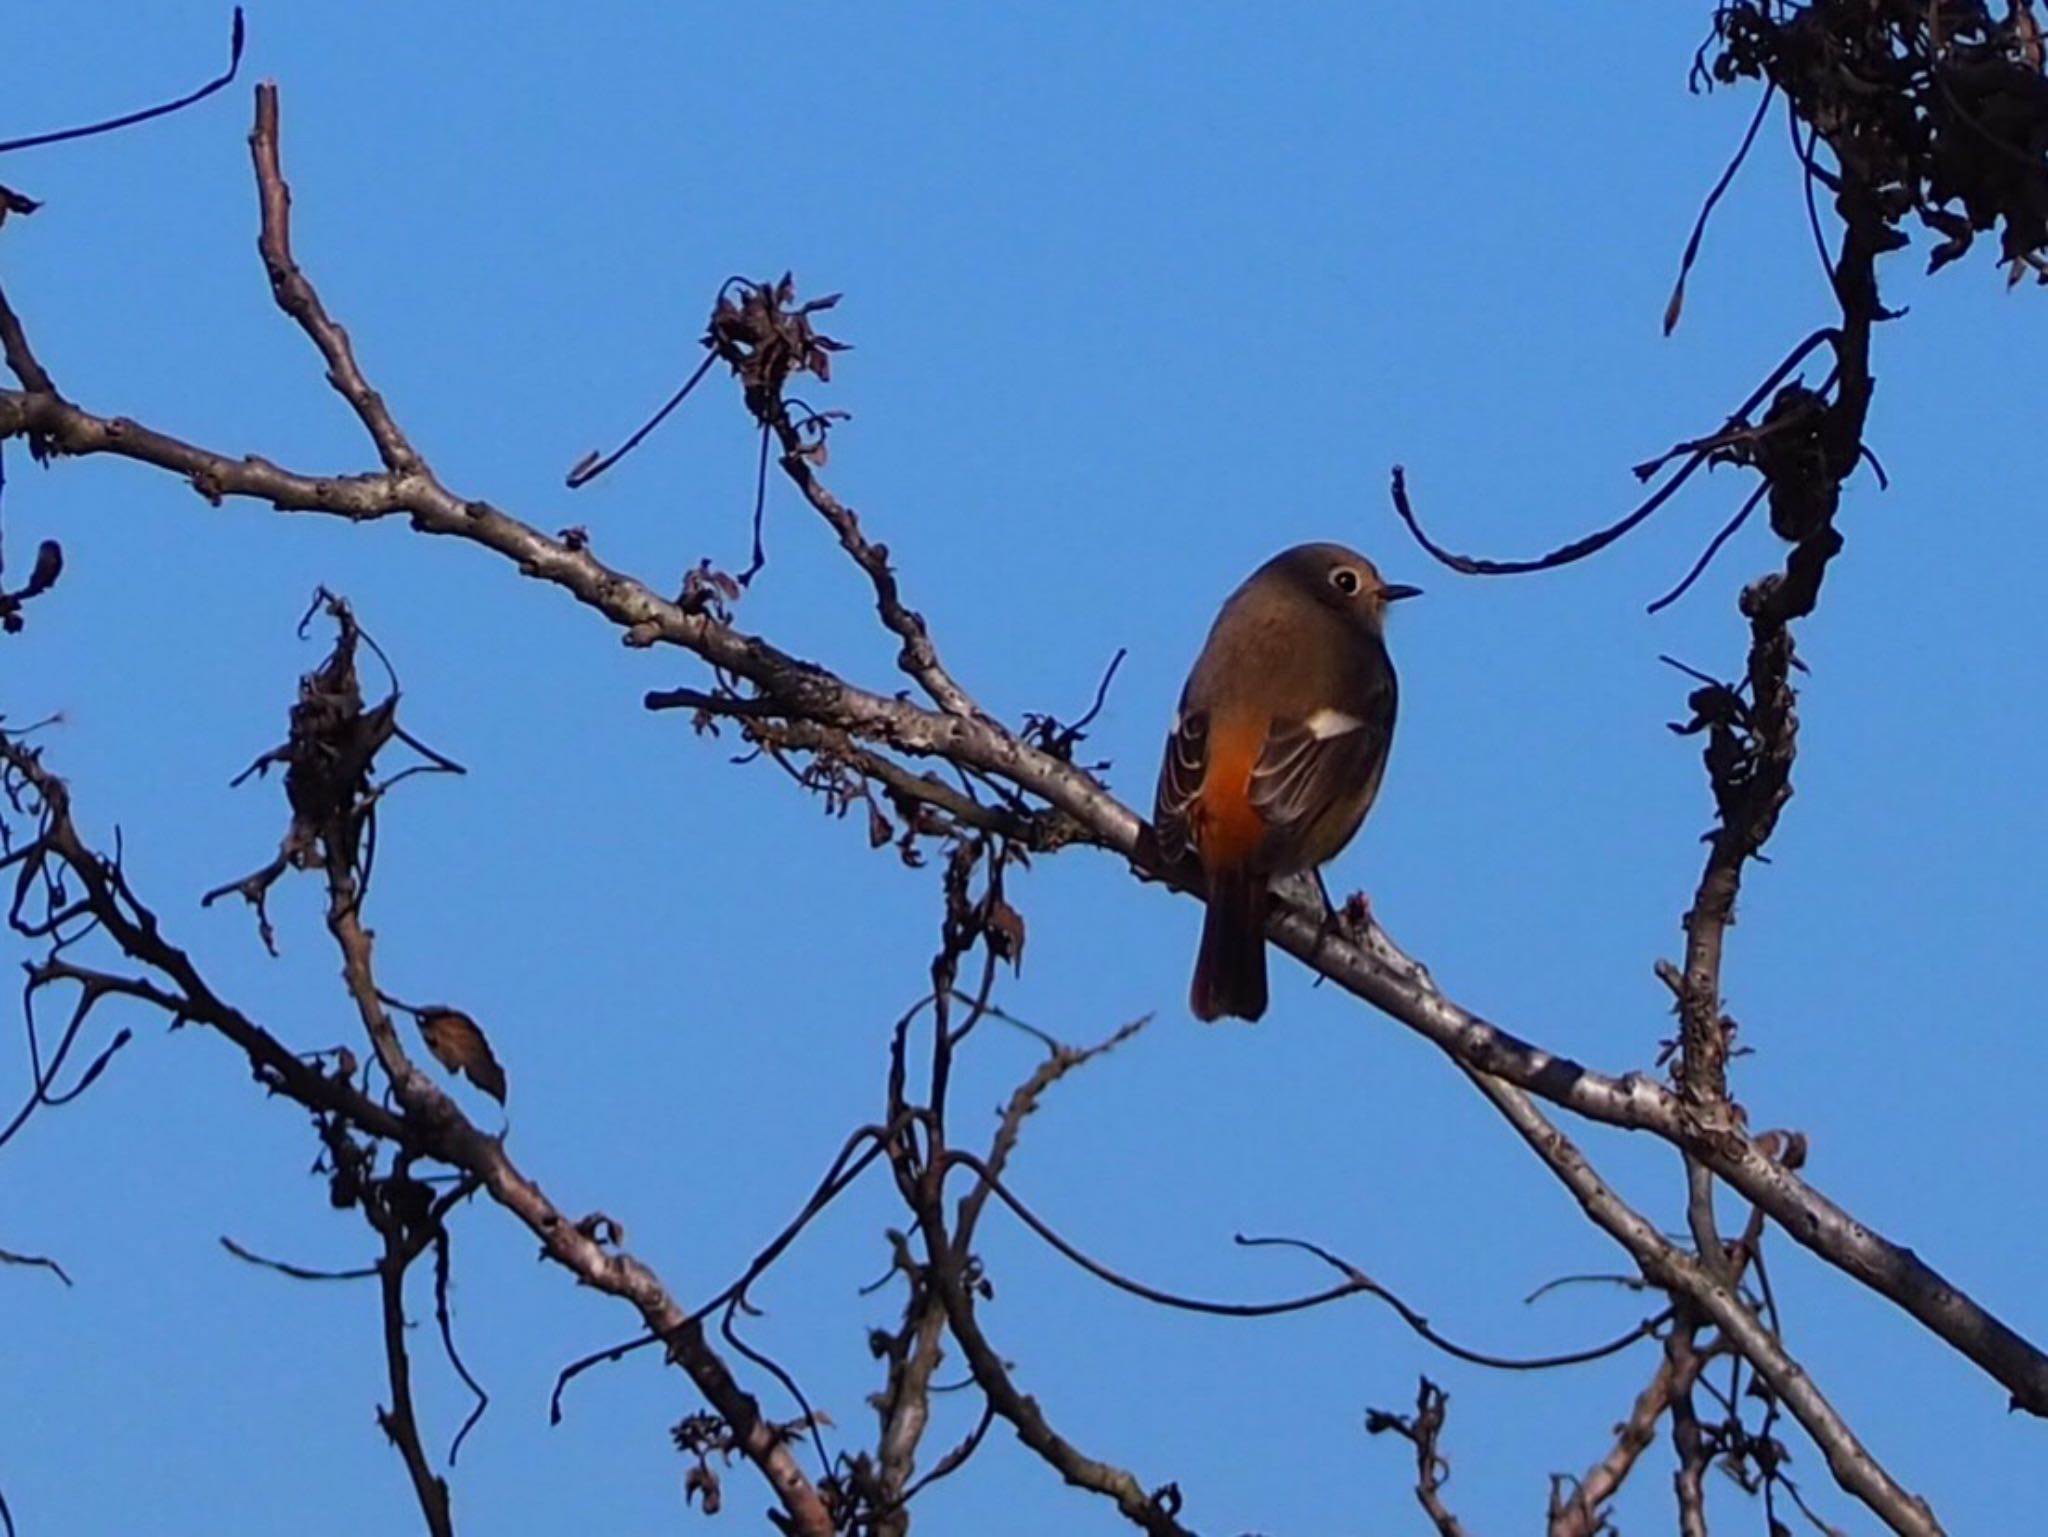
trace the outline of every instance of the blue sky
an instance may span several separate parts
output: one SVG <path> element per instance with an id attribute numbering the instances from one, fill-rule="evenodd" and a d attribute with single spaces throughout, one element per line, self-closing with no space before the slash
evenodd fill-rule
<path id="1" fill-rule="evenodd" d="M 1735 585 L 1780 559 L 1759 523 L 1675 611 L 1644 617 L 1745 489 L 1721 475 L 1601 558 L 1541 579 L 1464 581 L 1426 565 L 1385 504 L 1392 462 L 1447 543 L 1492 554 L 1543 550 L 1627 506 L 1632 462 L 1715 424 L 1829 308 L 1781 130 L 1769 132 L 1711 228 L 1676 336 L 1657 329 L 1684 235 L 1754 103 L 1684 90 L 1706 7 L 621 7 L 565 25 L 561 8 L 270 4 L 251 5 L 248 74 L 280 81 L 298 253 L 379 386 L 447 482 L 550 529 L 584 523 L 603 557 L 663 584 L 701 557 L 744 563 L 753 443 L 730 388 L 709 390 L 622 468 L 573 496 L 560 478 L 673 387 L 723 278 L 793 269 L 807 292 L 843 290 L 831 482 L 888 544 L 952 667 L 992 710 L 1079 712 L 1118 646 L 1130 652 L 1092 740 L 1127 799 L 1146 800 L 1174 694 L 1218 599 L 1278 547 L 1338 537 L 1429 592 L 1394 625 L 1404 716 L 1380 808 L 1334 871 L 1469 1006 L 1610 1071 L 1647 1066 L 1671 1023 L 1652 962 L 1675 953 L 1710 805 L 1667 652 L 1716 671 L 1740 661 Z M 410 725 L 472 773 L 410 785 L 387 811 L 373 913 L 386 987 L 470 1009 L 508 1066 L 512 1150 L 569 1210 L 603 1208 L 683 1297 L 714 1293 L 792 1212 L 848 1130 L 877 1112 L 888 1023 L 920 990 L 938 915 L 935 874 L 906 871 L 767 769 L 638 706 L 644 688 L 702 681 L 474 549 L 196 498 L 160 474 L 97 461 L 37 471 L 9 454 L 8 552 L 55 534 L 71 564 L 4 652 L 8 717 L 65 716 L 45 740 L 94 830 L 121 828 L 135 880 L 225 993 L 304 1049 L 354 1036 L 308 883 L 280 892 L 281 960 L 265 958 L 243 913 L 196 897 L 268 856 L 283 820 L 277 789 L 226 781 L 280 734 L 296 676 L 320 655 L 292 631 L 316 583 L 343 591 L 400 667 Z M 2048 1238 L 2032 1211 L 2041 1052 L 2034 983 L 2048 822 L 2038 791 L 2041 520 L 2027 516 L 2043 370 L 2041 295 L 2005 291 L 1985 252 L 1929 283 L 1912 252 L 1890 260 L 1872 434 L 1894 489 L 1853 481 L 1821 615 L 1806 625 L 1798 791 L 1730 936 L 1729 1003 L 1751 1048 L 1735 1079 L 1755 1125 L 1807 1130 L 1815 1181 L 2038 1339 Z M 359 1263 L 369 1235 L 326 1207 L 302 1116 L 262 1098 L 224 1042 L 138 1017 L 139 1039 L 79 1104 L 41 1118 L 0 1159 L 0 1245 L 57 1255 L 79 1284 L 2 1270 L 0 1485 L 25 1533 L 406 1530 L 418 1516 L 371 1411 L 385 1396 L 371 1289 L 296 1285 L 226 1258 L 217 1235 L 308 1264 Z M 1551 1276 L 1621 1268 L 1616 1252 L 1434 1050 L 1277 960 L 1274 1010 L 1259 1028 L 1199 1028 L 1182 1008 L 1198 913 L 1085 851 L 1041 862 L 1015 890 L 1031 939 L 1007 1006 L 1073 1040 L 1157 1011 L 1147 1032 L 1063 1086 L 1029 1127 L 1013 1183 L 1075 1242 L 1153 1283 L 1226 1298 L 1276 1297 L 1324 1283 L 1308 1262 L 1232 1248 L 1238 1230 L 1312 1237 L 1352 1258 L 1458 1339 L 1500 1352 L 1565 1350 L 1627 1327 L 1640 1299 L 1597 1288 L 1521 1303 Z M 1451 1500 L 1475 1532 L 1531 1529 L 1552 1472 L 1584 1470 L 1654 1366 L 1648 1349 L 1572 1373 L 1505 1378 L 1439 1358 L 1370 1302 L 1258 1325 L 1163 1314 L 1105 1290 L 990 1213 L 991 1334 L 1065 1434 L 1151 1483 L 1177 1479 L 1203 1532 L 1422 1531 L 1403 1450 L 1362 1436 L 1366 1405 L 1406 1406 L 1423 1371 L 1450 1387 Z M 362 469 L 373 456 L 262 280 L 241 86 L 137 132 L 8 158 L 0 177 L 49 205 L 0 232 L 8 292 L 62 388 L 88 407 L 311 470 Z M 627 1313 L 570 1285 L 495 1211 L 456 1222 L 459 1338 L 495 1399 L 453 1478 L 464 1531 L 689 1527 L 664 1426 L 694 1406 L 683 1378 L 643 1358 L 579 1381 L 552 1430 L 545 1395 L 563 1362 L 631 1332 Z M 1931 1338 L 1781 1240 L 1773 1264 L 1791 1346 L 1874 1450 L 1962 1534 L 2048 1502 L 2039 1428 Z M 226 6 L 80 3 L 10 16 L 3 136 L 128 108 L 218 67 Z M 864 1347 L 893 1204 L 880 1182 L 844 1200 L 761 1286 L 756 1333 L 859 1444 L 879 1375 Z M 746 624 L 877 685 L 894 686 L 863 583 L 809 513 L 778 491 Z M 1120 1525 L 998 1432 L 968 1475 L 930 1495 L 925 1524 L 1000 1536 Z M 1663 1145 L 1587 1130 L 1586 1147 L 1628 1194 L 1677 1227 L 1678 1165 Z M 981 1038 L 956 1104 L 993 1107 L 1035 1060 L 1025 1038 Z M 423 1335 L 419 1400 L 438 1446 L 465 1406 Z M 1627 1531 L 1670 1522 L 1662 1446 L 1617 1509 Z M 1866 1523 L 1797 1440 L 1795 1471 L 1841 1525 Z M 728 1525 L 767 1503 L 736 1470 Z M 930 1447 L 967 1428 L 956 1398 Z"/>

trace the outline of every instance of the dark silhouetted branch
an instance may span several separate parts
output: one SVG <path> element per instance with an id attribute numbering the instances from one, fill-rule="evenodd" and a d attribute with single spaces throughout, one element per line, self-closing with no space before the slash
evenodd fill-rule
<path id="1" fill-rule="evenodd" d="M 1749 425 L 1748 419 L 1813 351 L 1838 339 L 1835 332 L 1823 329 L 1801 341 L 1731 415 L 1725 428 L 1711 437 L 1682 446 L 1667 458 L 1682 454 L 1684 462 L 1660 488 L 1616 522 L 1537 557 L 1510 561 L 1457 554 L 1438 543 L 1427 534 L 1410 504 L 1403 467 L 1396 465 L 1391 474 L 1391 495 L 1395 511 L 1420 546 L 1438 562 L 1455 571 L 1471 575 L 1520 575 L 1556 569 L 1598 553 L 1649 519 L 1675 495 L 1701 466 L 1709 463 L 1716 451 L 1735 441 L 1754 440 L 1760 430 Z M 1638 469 L 1638 474 L 1660 467 L 1662 458 Z"/>
<path id="2" fill-rule="evenodd" d="M 1713 212 L 1746 161 L 1775 94 L 1774 87 L 1764 92 L 1736 152 L 1710 191 L 1701 208 L 1682 255 L 1681 266 L 1668 302 L 1662 325 L 1663 333 L 1668 337 L 1675 329 L 1681 316 L 1687 279 L 1697 258 L 1705 230 Z"/>
<path id="3" fill-rule="evenodd" d="M 67 1287 L 74 1285 L 68 1274 L 58 1262 L 47 1257 L 0 1249 L 0 1265 L 46 1269 L 54 1275 Z"/>
<path id="4" fill-rule="evenodd" d="M 310 1281 L 344 1281 L 376 1278 L 380 1273 L 380 1266 L 373 1265 L 343 1270 L 309 1268 L 257 1254 L 223 1234 L 219 1239 L 222 1248 L 235 1257 L 247 1263 L 270 1270 L 294 1279 Z"/>
<path id="5" fill-rule="evenodd" d="M 230 60 L 224 72 L 194 91 L 176 99 L 158 105 L 89 124 L 0 142 L 0 154 L 43 146 L 112 132 L 182 110 L 221 90 L 236 78 L 244 50 L 245 27 L 242 9 L 239 5 L 234 8 L 232 19 Z"/>
<path id="6" fill-rule="evenodd" d="M 717 360 L 716 354 L 708 353 L 680 388 L 644 423 L 629 436 L 619 448 L 608 454 L 593 451 L 570 470 L 565 482 L 569 489 L 577 489 L 600 476 L 630 453 L 668 417 L 691 393 Z"/>
<path id="7" fill-rule="evenodd" d="M 1420 1379 L 1415 1413 L 1406 1416 L 1376 1409 L 1366 1412 L 1365 1427 L 1370 1435 L 1393 1433 L 1408 1441 L 1414 1448 L 1417 1466 L 1416 1498 L 1441 1537 L 1465 1537 L 1465 1529 L 1442 1498 L 1442 1485 L 1448 1480 L 1450 1467 L 1439 1446 L 1449 1395 L 1425 1376 Z"/>

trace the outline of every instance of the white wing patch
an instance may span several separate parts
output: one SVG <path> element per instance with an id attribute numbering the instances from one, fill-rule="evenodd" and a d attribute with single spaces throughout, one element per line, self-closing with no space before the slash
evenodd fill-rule
<path id="1" fill-rule="evenodd" d="M 1324 741 L 1362 729 L 1364 722 L 1353 715 L 1328 707 L 1314 711 L 1303 723 L 1307 730 L 1316 740 Z"/>

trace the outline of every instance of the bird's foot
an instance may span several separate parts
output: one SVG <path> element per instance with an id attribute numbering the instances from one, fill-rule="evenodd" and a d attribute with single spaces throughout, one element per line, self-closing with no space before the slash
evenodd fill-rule
<path id="1" fill-rule="evenodd" d="M 1353 891 L 1345 899 L 1338 922 L 1346 937 L 1355 943 L 1361 941 L 1369 930 L 1376 925 L 1369 896 L 1362 891 Z"/>

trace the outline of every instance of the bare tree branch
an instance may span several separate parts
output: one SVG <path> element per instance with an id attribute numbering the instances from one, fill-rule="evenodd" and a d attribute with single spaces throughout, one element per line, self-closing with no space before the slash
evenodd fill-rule
<path id="1" fill-rule="evenodd" d="M 448 1486 L 429 1466 L 413 1404 L 403 1284 L 407 1270 L 424 1246 L 424 1235 L 409 1230 L 401 1211 L 387 1200 L 392 1188 L 420 1190 L 400 1168 L 377 1195 L 362 1202 L 362 1209 L 383 1241 L 384 1251 L 376 1267 L 381 1305 L 383 1345 L 392 1398 L 389 1409 L 379 1408 L 378 1423 L 401 1454 L 430 1537 L 453 1537 L 454 1530 Z"/>
<path id="2" fill-rule="evenodd" d="M 52 1273 L 67 1287 L 74 1284 L 68 1274 L 58 1262 L 45 1256 L 31 1255 L 8 1250 L 0 1250 L 0 1265 L 45 1269 Z"/>
<path id="3" fill-rule="evenodd" d="M 246 36 L 242 9 L 238 4 L 232 14 L 230 59 L 224 71 L 197 89 L 173 100 L 81 126 L 47 132 L 0 142 L 0 154 L 41 147 L 57 143 L 109 133 L 182 110 L 221 90 L 235 79 L 243 55 Z"/>
<path id="4" fill-rule="evenodd" d="M 1696 1258 L 1675 1247 L 1610 1189 L 1575 1147 L 1518 1088 L 1467 1070 L 1468 1074 L 1597 1225 L 1624 1246 L 1649 1280 L 1694 1306 L 1717 1326 L 1725 1340 L 1748 1360 L 1821 1449 L 1836 1480 L 1899 1533 L 1912 1537 L 1935 1537 L 1942 1529 L 1925 1501 L 1903 1489 L 1867 1449 L 1769 1328 L 1759 1321 L 1727 1283 Z"/>
<path id="5" fill-rule="evenodd" d="M 238 1259 L 261 1268 L 269 1269 L 293 1279 L 312 1281 L 334 1281 L 378 1278 L 381 1267 L 377 1264 L 343 1270 L 316 1269 L 270 1258 L 253 1252 L 224 1234 L 219 1240 L 222 1248 Z"/>
<path id="6" fill-rule="evenodd" d="M 1694 1325 L 1689 1320 L 1673 1331 L 1666 1343 L 1666 1360 L 1671 1373 L 1669 1409 L 1678 1464 L 1673 1477 L 1677 1505 L 1679 1537 L 1708 1537 L 1704 1480 L 1708 1469 L 1707 1447 L 1693 1404 L 1693 1384 L 1697 1381 L 1702 1363 L 1694 1344 Z"/>
<path id="7" fill-rule="evenodd" d="M 1177 1519 L 1182 1500 L 1177 1486 L 1170 1484 L 1149 1493 L 1129 1471 L 1087 1455 L 1055 1430 L 1036 1401 L 1017 1387 L 1008 1367 L 981 1328 L 964 1275 L 964 1267 L 949 1255 L 950 1241 L 935 1203 L 920 1215 L 934 1289 L 942 1302 L 949 1325 L 977 1382 L 995 1413 L 1011 1424 L 1020 1441 L 1050 1465 L 1070 1485 L 1109 1497 L 1126 1520 L 1154 1537 L 1189 1537 Z"/>
<path id="8" fill-rule="evenodd" d="M 1441 1489 L 1449 1474 L 1449 1463 L 1440 1453 L 1439 1444 L 1448 1402 L 1448 1394 L 1425 1376 L 1421 1378 L 1414 1415 L 1403 1416 L 1382 1410 L 1368 1410 L 1364 1426 L 1369 1434 L 1395 1433 L 1413 1444 L 1417 1465 L 1416 1497 L 1440 1537 L 1466 1537 L 1465 1529 L 1443 1499 Z"/>
<path id="9" fill-rule="evenodd" d="M 348 403 L 369 434 L 388 472 L 401 480 L 424 467 L 380 395 L 367 382 L 355 360 L 348 334 L 330 318 L 293 257 L 290 234 L 290 191 L 280 164 L 277 86 L 271 81 L 257 86 L 255 122 L 249 140 L 258 185 L 261 220 L 259 247 L 276 301 L 316 345 L 326 363 L 328 382 Z"/>

